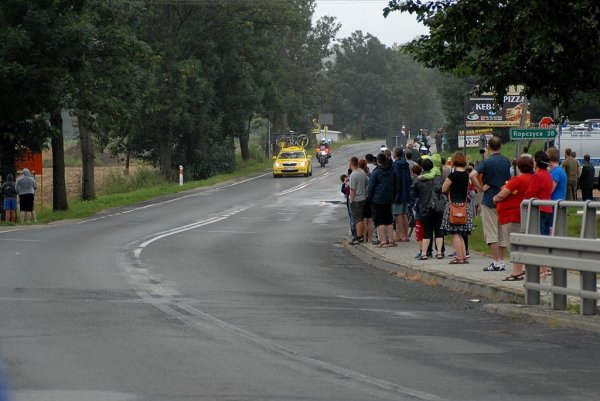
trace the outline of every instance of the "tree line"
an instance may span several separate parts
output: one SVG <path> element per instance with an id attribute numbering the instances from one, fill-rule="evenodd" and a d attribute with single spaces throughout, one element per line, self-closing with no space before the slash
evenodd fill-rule
<path id="1" fill-rule="evenodd" d="M 463 2 L 391 2 L 386 12 L 398 10 L 414 12 L 432 33 L 407 45 L 385 46 L 375 36 L 358 31 L 336 42 L 340 25 L 333 16 L 314 21 L 315 0 L 263 1 L 191 0 L 5 0 L 0 3 L 0 145 L 0 174 L 14 173 L 16 153 L 25 148 L 37 151 L 50 145 L 53 157 L 53 209 L 68 209 L 65 184 L 61 110 L 68 110 L 77 118 L 83 168 L 82 199 L 94 199 L 94 150 L 109 148 L 129 158 L 143 159 L 156 165 L 165 179 L 171 179 L 178 165 L 183 164 L 190 179 L 200 179 L 235 169 L 235 146 L 239 147 L 243 159 L 250 158 L 249 135 L 257 120 L 269 120 L 273 132 L 310 132 L 319 113 L 333 113 L 334 128 L 360 139 L 386 137 L 404 125 L 413 130 L 445 128 L 451 135 L 462 127 L 464 94 L 475 86 L 500 92 L 507 84 L 526 83 L 527 95 L 549 108 L 584 95 L 570 96 L 572 92 L 588 93 L 597 86 L 597 66 L 586 56 L 597 52 L 597 39 L 586 25 L 555 20 L 556 13 L 543 12 L 546 2 L 522 1 L 520 7 L 503 7 L 481 1 L 480 7 L 463 9 Z M 564 35 L 553 41 L 548 39 L 563 29 L 591 40 L 592 50 Z M 511 11 L 516 19 L 542 14 L 542 19 L 531 24 L 508 24 Z M 578 8 L 564 11 L 574 18 L 587 15 L 594 22 L 599 14 Z M 543 64 L 553 45 L 563 53 Z M 529 60 L 536 66 L 525 69 L 515 67 Z M 526 38 L 531 48 L 518 43 Z M 487 24 L 471 23 L 484 18 Z M 582 60 L 577 65 L 565 60 Z"/>

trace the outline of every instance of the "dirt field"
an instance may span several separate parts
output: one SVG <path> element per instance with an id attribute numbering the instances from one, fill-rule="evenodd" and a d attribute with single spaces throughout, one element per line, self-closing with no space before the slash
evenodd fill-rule
<path id="1" fill-rule="evenodd" d="M 38 174 L 36 177 L 38 187 L 35 198 L 36 208 L 41 209 L 43 200 L 43 209 L 52 208 L 53 187 L 52 182 L 52 167 L 43 168 L 43 174 L 41 178 Z M 81 196 L 82 182 L 82 167 L 67 167 L 65 170 L 65 176 L 67 191 L 67 195 L 69 199 L 77 198 Z M 123 174 L 124 170 L 123 166 L 117 166 L 101 167 L 95 166 L 95 189 L 97 195 L 101 194 L 103 182 L 105 178 L 111 171 L 115 173 Z M 135 173 L 135 165 L 130 168 L 130 173 Z"/>
<path id="2" fill-rule="evenodd" d="M 95 185 L 96 195 L 101 195 L 103 184 L 106 176 L 111 172 L 120 174 L 124 174 L 124 163 L 105 152 L 96 154 L 96 158 L 103 166 L 95 166 Z M 36 192 L 35 201 L 37 210 L 52 208 L 53 186 L 52 167 L 44 167 L 42 176 L 37 175 L 36 178 L 38 188 Z M 82 185 L 82 167 L 65 167 L 65 176 L 67 191 L 67 195 L 69 199 L 75 199 L 81 197 Z M 79 145 L 70 145 L 65 150 L 65 157 L 77 160 L 81 159 Z M 52 160 L 52 152 L 49 150 L 45 150 L 42 155 L 44 161 Z M 130 173 L 134 174 L 138 163 L 133 162 L 130 167 Z"/>

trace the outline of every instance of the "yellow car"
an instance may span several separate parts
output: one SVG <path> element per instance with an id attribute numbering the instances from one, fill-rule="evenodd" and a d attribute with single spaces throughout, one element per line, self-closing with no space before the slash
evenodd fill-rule
<path id="1" fill-rule="evenodd" d="M 297 175 L 312 176 L 312 157 L 307 155 L 305 149 L 302 147 L 288 147 L 286 148 L 282 148 L 279 154 L 273 157 L 274 162 L 273 165 L 273 174 L 274 178 L 290 175 Z"/>

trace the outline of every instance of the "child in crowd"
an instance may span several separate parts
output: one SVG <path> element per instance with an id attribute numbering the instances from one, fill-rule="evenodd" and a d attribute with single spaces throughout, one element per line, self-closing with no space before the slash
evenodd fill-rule
<path id="1" fill-rule="evenodd" d="M 418 199 L 414 199 L 414 202 L 412 206 L 412 213 L 414 214 L 415 222 L 415 238 L 417 242 L 419 250 L 421 249 L 423 238 L 423 228 L 418 206 Z M 416 164 L 412 166 L 411 170 L 413 177 L 418 177 L 422 173 L 422 169 L 420 165 Z M 415 259 L 420 259 L 423 253 L 420 250 Z"/>
<path id="2" fill-rule="evenodd" d="M 344 174 L 340 175 L 341 184 L 341 191 L 344 195 L 348 214 L 351 234 L 353 238 L 357 237 L 356 232 L 356 227 L 353 220 L 350 208 L 349 197 L 350 192 L 349 179 L 348 175 Z"/>

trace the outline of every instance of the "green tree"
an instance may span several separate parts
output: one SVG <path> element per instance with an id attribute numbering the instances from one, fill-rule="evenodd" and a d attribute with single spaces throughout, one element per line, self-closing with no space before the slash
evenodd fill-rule
<path id="1" fill-rule="evenodd" d="M 397 48 L 388 48 L 372 35 L 364 35 L 359 31 L 344 39 L 335 48 L 335 56 L 328 64 L 328 73 L 324 88 L 328 94 L 324 106 L 334 113 L 336 128 L 354 135 L 359 138 L 376 137 L 390 137 L 404 125 L 415 131 L 421 128 L 434 129 L 440 126 L 443 120 L 437 90 L 439 79 L 437 71 L 427 69 Z"/>
<path id="2" fill-rule="evenodd" d="M 273 30 L 268 34 L 272 44 L 269 48 L 270 56 L 270 65 L 266 66 L 262 81 L 265 88 L 264 107 L 275 131 L 281 133 L 290 130 L 308 133 L 311 127 L 310 122 L 319 112 L 318 108 L 322 101 L 321 83 L 324 78 L 324 60 L 332 54 L 331 44 L 341 26 L 332 17 L 320 18 L 312 27 L 312 18 L 314 11 L 314 1 L 298 1 L 286 5 L 282 2 L 280 6 L 285 19 L 273 25 Z"/>
<path id="3" fill-rule="evenodd" d="M 144 98 L 140 119 L 139 132 L 133 134 L 131 145 L 137 154 L 159 166 L 162 175 L 167 179 L 172 179 L 174 168 L 179 164 L 184 165 L 187 173 L 196 178 L 205 178 L 219 171 L 232 171 L 234 160 L 232 137 L 222 136 L 221 122 L 224 114 L 216 107 L 215 85 L 222 62 L 216 50 L 218 40 L 222 40 L 221 21 L 218 17 L 222 8 L 208 4 L 153 4 L 147 11 L 140 32 L 141 38 L 151 47 L 153 56 L 146 67 L 150 73 L 148 89 Z"/>
<path id="4" fill-rule="evenodd" d="M 79 68 L 82 43 L 79 23 L 83 0 L 67 0 L 48 2 L 29 0 L 8 0 L 0 3 L 0 37 L 4 38 L 0 43 L 0 89 L 5 96 L 0 97 L 0 141 L 2 166 L 1 173 L 14 172 L 15 151 L 24 146 L 38 152 L 50 137 L 53 150 L 53 210 L 66 210 L 68 207 L 64 177 L 63 139 L 61 129 L 60 109 L 65 105 L 69 85 L 72 81 L 70 75 Z"/>
<path id="5" fill-rule="evenodd" d="M 592 61 L 600 58 L 600 6 L 596 0 L 540 0 L 494 1 L 480 0 L 459 1 L 451 0 L 423 1 L 409 1 L 391 0 L 384 10 L 384 16 L 394 11 L 408 12 L 416 15 L 418 20 L 430 29 L 430 33 L 411 42 L 405 49 L 427 66 L 454 73 L 477 76 L 480 80 L 480 88 L 493 90 L 502 97 L 509 85 L 524 84 L 526 96 L 548 96 L 554 106 L 567 103 L 575 92 L 597 93 L 600 88 L 600 66 Z"/>
<path id="6" fill-rule="evenodd" d="M 331 84 L 330 91 L 334 94 L 336 123 L 338 127 L 342 127 L 349 132 L 358 134 L 359 138 L 364 139 L 368 136 L 381 136 L 384 132 L 379 117 L 385 104 L 389 104 L 390 91 L 386 88 L 386 78 L 389 74 L 389 67 L 387 49 L 377 38 L 369 34 L 365 36 L 361 31 L 357 31 L 347 38 L 342 39 L 340 44 L 335 46 L 335 56 L 334 61 L 329 63 L 329 79 Z"/>
<path id="7" fill-rule="evenodd" d="M 69 95 L 71 99 L 70 105 L 77 119 L 82 157 L 82 200 L 95 199 L 94 161 L 96 148 L 95 144 L 102 131 L 118 128 L 120 122 L 129 121 L 131 112 L 136 109 L 135 102 L 138 95 L 142 76 L 139 72 L 138 60 L 144 56 L 146 48 L 144 43 L 138 40 L 135 29 L 138 24 L 142 2 L 126 0 L 114 0 L 110 2 L 99 0 L 87 0 L 80 23 L 82 27 L 81 32 L 85 42 L 82 57 L 82 67 L 72 75 L 73 81 Z"/>

